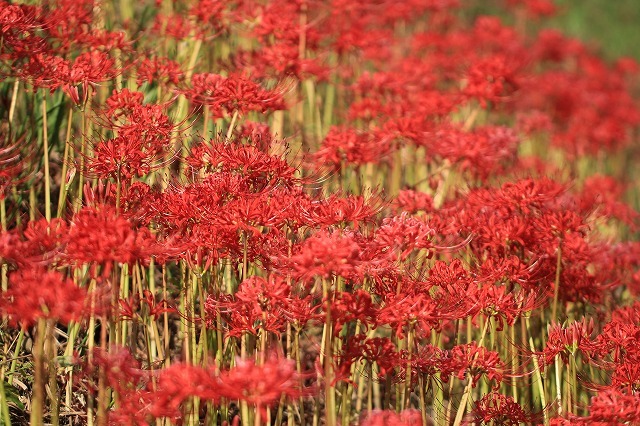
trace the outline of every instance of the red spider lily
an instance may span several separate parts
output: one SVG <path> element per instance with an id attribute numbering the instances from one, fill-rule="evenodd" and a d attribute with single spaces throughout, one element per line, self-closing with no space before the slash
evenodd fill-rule
<path id="1" fill-rule="evenodd" d="M 290 289 L 287 283 L 279 279 L 273 278 L 268 281 L 258 277 L 250 277 L 241 283 L 237 292 L 234 296 L 226 295 L 210 295 L 205 302 L 206 322 L 209 327 L 216 325 L 219 329 L 224 324 L 216 324 L 217 315 L 220 315 L 228 330 L 228 335 L 237 337 L 247 333 L 257 335 L 262 332 L 270 332 L 278 335 L 284 331 L 286 324 L 286 316 L 281 314 L 285 308 Z"/>
<path id="2" fill-rule="evenodd" d="M 410 216 L 405 211 L 401 215 L 383 219 L 382 223 L 376 232 L 374 240 L 379 247 L 380 251 L 394 259 L 403 261 L 415 250 L 423 249 L 429 251 L 429 258 L 434 254 L 430 249 L 434 248 L 432 242 L 436 234 L 436 230 L 431 227 L 424 220 Z"/>
<path id="3" fill-rule="evenodd" d="M 410 214 L 414 214 L 420 211 L 431 211 L 433 208 L 433 199 L 429 194 L 413 190 L 406 189 L 400 191 L 394 203 L 400 212 L 405 211 Z"/>
<path id="4" fill-rule="evenodd" d="M 513 325 L 517 319 L 543 305 L 546 301 L 533 292 L 509 290 L 504 286 L 489 285 L 482 287 L 477 296 L 479 311 L 487 317 L 494 317 L 497 321 L 497 331 L 503 330 L 505 321 L 509 325 Z"/>
<path id="5" fill-rule="evenodd" d="M 33 173 L 32 166 L 35 152 L 28 144 L 24 144 L 24 137 L 20 137 L 14 140 L 7 134 L 0 131 L 0 200 L 6 200 L 8 191 L 12 187 L 16 187 L 27 180 Z"/>
<path id="6" fill-rule="evenodd" d="M 363 335 L 349 336 L 347 343 L 344 345 L 345 351 L 341 357 L 346 360 L 349 367 L 354 362 L 360 360 L 364 360 L 371 365 L 375 362 L 379 370 L 381 377 L 385 377 L 389 373 L 401 362 L 396 347 L 389 338 L 367 338 Z"/>
<path id="7" fill-rule="evenodd" d="M 278 145 L 281 147 L 282 142 L 287 147 L 286 141 L 283 141 L 276 139 L 276 135 L 272 135 L 271 130 L 268 124 L 252 121 L 245 120 L 242 125 L 235 132 L 238 138 L 245 141 L 249 145 L 254 146 L 258 149 L 264 152 L 269 153 L 273 152 L 274 145 Z"/>
<path id="8" fill-rule="evenodd" d="M 411 366 L 413 370 L 421 374 L 424 374 L 428 376 L 434 376 L 441 371 L 443 362 L 446 362 L 446 351 L 428 344 L 419 347 L 417 353 L 412 353 L 411 362 Z M 402 364 L 406 366 L 406 362 Z"/>
<path id="9" fill-rule="evenodd" d="M 268 77 L 283 79 L 290 78 L 295 78 L 301 80 L 314 78 L 319 81 L 327 81 L 330 69 L 321 62 L 322 58 L 300 58 L 300 51 L 299 42 L 293 43 L 286 41 L 279 41 L 275 40 L 257 50 L 253 51 L 240 51 L 232 57 L 233 64 L 232 69 L 237 72 L 241 71 L 253 76 Z"/>
<path id="10" fill-rule="evenodd" d="M 500 103 L 510 98 L 521 86 L 520 79 L 521 65 L 512 58 L 507 57 L 503 55 L 495 55 L 481 59 L 476 62 L 471 64 L 467 76 L 467 84 L 464 89 L 465 95 L 471 98 L 477 99 L 484 108 L 488 102 L 494 103 Z"/>
<path id="11" fill-rule="evenodd" d="M 631 391 L 637 392 L 640 388 L 640 359 L 632 356 L 627 356 L 624 360 L 617 363 L 611 377 L 611 386 L 621 389 L 628 389 Z"/>
<path id="12" fill-rule="evenodd" d="M 481 264 L 476 272 L 478 282 L 488 282 L 502 283 L 513 287 L 517 284 L 523 289 L 529 291 L 535 290 L 538 281 L 546 278 L 544 268 L 541 272 L 540 264 L 537 260 L 525 261 L 516 256 L 510 256 L 506 257 L 489 257 Z"/>
<path id="13" fill-rule="evenodd" d="M 437 261 L 429 272 L 429 277 L 426 279 L 424 291 L 428 289 L 435 303 L 443 313 L 446 312 L 447 316 L 442 319 L 449 320 L 457 318 L 462 318 L 468 315 L 473 315 L 479 311 L 480 306 L 477 302 L 478 298 L 478 287 L 474 282 L 468 271 L 465 270 L 462 263 L 459 259 L 455 259 L 449 264 L 442 261 Z"/>
<path id="14" fill-rule="evenodd" d="M 507 4 L 513 7 L 523 7 L 527 15 L 527 16 L 535 18 L 540 17 L 552 16 L 557 12 L 557 8 L 552 0 L 508 0 Z"/>
<path id="15" fill-rule="evenodd" d="M 38 54 L 31 56 L 21 71 L 20 77 L 33 82 L 34 86 L 48 88 L 52 92 L 61 87 L 76 105 L 85 105 L 90 94 L 89 89 L 98 83 L 112 79 L 117 73 L 114 60 L 106 53 L 94 50 L 79 55 L 72 64 L 60 57 L 47 54 Z"/>
<path id="16" fill-rule="evenodd" d="M 77 38 L 78 43 L 83 44 L 89 47 L 89 49 L 94 49 L 104 51 L 112 51 L 116 49 L 125 53 L 130 53 L 132 42 L 126 39 L 126 33 L 122 31 L 97 30 L 97 29 L 87 33 L 82 33 Z"/>
<path id="17" fill-rule="evenodd" d="M 76 43 L 79 38 L 86 34 L 91 32 L 91 26 L 94 18 L 92 1 L 84 0 L 77 1 L 71 0 L 56 0 L 50 4 L 43 15 L 44 27 L 48 32 L 60 45 L 60 50 L 68 50 Z"/>
<path id="18" fill-rule="evenodd" d="M 586 48 L 583 43 L 576 39 L 570 38 L 558 31 L 553 29 L 544 29 L 539 32 L 535 41 L 532 47 L 533 55 L 541 61 L 562 62 L 570 58 L 578 57 L 586 53 Z"/>
<path id="19" fill-rule="evenodd" d="M 153 401 L 147 409 L 154 418 L 167 417 L 176 419 L 181 417 L 183 405 L 192 397 L 197 397 L 204 401 L 217 402 L 224 395 L 220 392 L 219 371 L 214 367 L 201 367 L 178 363 L 160 371 L 157 378 L 157 387 L 153 393 Z"/>
<path id="20" fill-rule="evenodd" d="M 428 141 L 427 146 L 433 155 L 437 155 L 455 164 L 463 171 L 468 171 L 475 177 L 483 182 L 489 176 L 503 173 L 508 170 L 507 166 L 515 160 L 519 141 L 514 132 L 507 127 L 489 126 L 478 127 L 469 133 L 448 125 L 439 127 L 434 136 L 433 141 Z"/>
<path id="21" fill-rule="evenodd" d="M 610 389 L 600 392 L 592 398 L 589 408 L 591 414 L 586 418 L 587 424 L 598 424 L 599 421 L 603 424 L 634 424 L 640 422 L 640 396 L 636 393 L 622 390 Z"/>
<path id="22" fill-rule="evenodd" d="M 359 424 L 362 426 L 418 426 L 423 425 L 422 416 L 421 412 L 418 410 L 410 409 L 408 410 L 404 410 L 399 413 L 391 410 L 376 410 L 369 412 Z"/>
<path id="23" fill-rule="evenodd" d="M 281 94 L 274 90 L 268 90 L 256 83 L 241 75 L 233 75 L 226 77 L 216 74 L 194 74 L 191 80 L 191 88 L 182 90 L 183 94 L 197 104 L 204 104 L 210 107 L 211 113 L 216 117 L 222 117 L 226 114 L 232 114 L 237 111 L 240 115 L 252 111 L 265 112 L 269 110 L 277 110 L 284 109 L 284 103 Z"/>
<path id="24" fill-rule="evenodd" d="M 623 320 L 614 320 L 605 324 L 600 333 L 595 339 L 594 343 L 598 354 L 603 356 L 610 354 L 614 363 L 618 363 L 622 362 L 628 357 L 634 360 L 640 360 L 640 348 L 637 347 L 637 340 L 640 335 L 640 326 L 638 322 L 634 322 Z"/>
<path id="25" fill-rule="evenodd" d="M 126 182 L 134 176 L 143 176 L 149 173 L 154 169 L 161 167 L 159 163 L 163 156 L 156 152 L 150 151 L 140 144 L 140 141 L 129 137 L 115 137 L 117 138 L 99 142 L 94 148 L 93 156 L 90 160 L 87 166 L 88 171 L 101 179 L 112 178 L 117 180 L 122 179 Z"/>
<path id="26" fill-rule="evenodd" d="M 164 251 L 147 228 L 134 229 L 129 221 L 115 213 L 114 209 L 106 206 L 98 208 L 91 208 L 87 207 L 78 212 L 72 221 L 66 238 L 65 257 L 70 263 L 103 264 L 107 269 L 102 273 L 107 274 L 113 262 L 126 263 L 130 264 L 138 261 L 147 262 L 151 256 Z"/>
<path id="27" fill-rule="evenodd" d="M 460 380 L 464 380 L 466 373 L 470 374 L 473 386 L 475 387 L 479 379 L 486 374 L 488 380 L 495 380 L 497 384 L 501 383 L 505 373 L 506 367 L 497 352 L 491 351 L 479 345 L 475 341 L 469 344 L 458 345 L 453 348 L 441 365 L 442 371 L 441 377 L 444 382 L 448 382 L 450 375 L 455 374 Z"/>
<path id="28" fill-rule="evenodd" d="M 640 326 L 640 301 L 634 301 L 631 305 L 627 306 L 622 306 L 617 308 L 612 311 L 612 318 L 611 323 L 630 324 L 636 325 Z"/>
<path id="29" fill-rule="evenodd" d="M 224 20 L 224 13 L 227 6 L 225 2 L 218 0 L 199 0 L 196 4 L 191 7 L 189 11 L 190 15 L 195 17 L 200 32 L 204 34 L 211 30 L 212 34 L 217 34 L 224 30 L 226 26 Z"/>
<path id="30" fill-rule="evenodd" d="M 29 54 L 39 53 L 45 50 L 47 46 L 45 40 L 37 35 L 37 31 L 41 25 L 40 14 L 40 9 L 34 6 L 19 4 L 12 4 L 3 0 L 0 4 L 0 37 L 2 40 L 2 45 L 0 48 L 0 57 L 3 60 L 16 60 L 24 58 Z"/>
<path id="31" fill-rule="evenodd" d="M 329 131 L 322 143 L 321 147 L 314 155 L 314 160 L 320 169 L 330 167 L 334 171 L 342 170 L 347 165 L 361 166 L 370 163 L 378 164 L 389 153 L 391 148 L 389 140 L 377 138 L 374 134 L 358 132 L 354 129 L 337 127 L 333 126 Z"/>
<path id="32" fill-rule="evenodd" d="M 126 88 L 120 91 L 114 90 L 111 95 L 106 101 L 106 108 L 105 112 L 107 116 L 115 120 L 121 117 L 125 118 L 132 115 L 134 112 L 136 107 L 142 106 L 144 98 L 144 94 L 141 92 L 133 91 L 133 92 Z"/>
<path id="33" fill-rule="evenodd" d="M 142 369 L 139 363 L 126 348 L 115 348 L 109 353 L 102 349 L 96 349 L 94 353 L 93 364 L 86 367 L 84 375 L 95 374 L 94 370 L 98 367 L 104 368 L 107 385 L 113 389 L 118 395 L 119 404 L 115 409 L 109 412 L 110 421 L 118 424 L 137 425 L 147 424 L 150 419 L 161 418 L 165 417 L 176 420 L 182 417 L 183 404 L 191 397 L 197 397 L 204 401 L 219 401 L 220 395 L 217 390 L 219 381 L 217 368 L 205 368 L 178 363 L 164 369 L 157 373 L 157 377 L 153 378 L 150 371 Z"/>
<path id="34" fill-rule="evenodd" d="M 331 316 L 335 331 L 334 335 L 338 335 L 343 326 L 351 321 L 358 320 L 363 325 L 365 329 L 369 327 L 375 328 L 377 321 L 377 310 L 373 302 L 369 293 L 363 290 L 356 290 L 352 292 L 336 292 L 331 303 Z"/>
<path id="35" fill-rule="evenodd" d="M 622 198 L 625 188 L 620 182 L 609 176 L 604 176 L 595 174 L 586 179 L 584 185 L 579 201 L 581 206 L 582 211 L 607 220 L 612 218 L 617 219 L 635 228 L 638 223 L 638 213 L 625 203 L 618 201 Z"/>
<path id="36" fill-rule="evenodd" d="M 144 58 L 138 65 L 136 72 L 137 76 L 136 81 L 139 87 L 145 82 L 150 84 L 155 83 L 161 85 L 169 83 L 176 85 L 180 84 L 184 78 L 184 74 L 178 63 L 165 57 L 153 57 L 152 59 L 148 58 Z"/>
<path id="37" fill-rule="evenodd" d="M 157 319 L 161 314 L 168 313 L 177 313 L 177 310 L 173 307 L 165 300 L 156 301 L 156 299 L 150 291 L 145 289 L 142 296 L 138 294 L 131 296 L 128 300 L 122 299 L 118 301 L 120 309 L 120 318 L 132 320 L 136 320 L 145 316 L 145 313 L 153 319 Z M 146 311 L 143 315 L 139 313 L 144 306 Z"/>
<path id="38" fill-rule="evenodd" d="M 178 125 L 174 124 L 166 113 L 166 105 L 160 104 L 142 104 L 143 99 L 138 92 L 130 92 L 127 88 L 120 91 L 114 91 L 107 101 L 103 116 L 99 117 L 99 124 L 113 131 L 120 137 L 131 140 L 130 142 L 151 153 L 168 150 L 172 135 Z"/>
<path id="39" fill-rule="evenodd" d="M 518 113 L 516 117 L 517 122 L 516 127 L 518 131 L 526 135 L 531 136 L 540 133 L 547 133 L 553 131 L 553 125 L 549 115 L 541 111 L 532 111 L 528 112 Z"/>
<path id="40" fill-rule="evenodd" d="M 52 319 L 64 324 L 82 319 L 84 315 L 88 313 L 88 300 L 86 290 L 75 285 L 72 280 L 64 277 L 61 273 L 41 268 L 30 268 L 23 270 L 19 270 L 10 274 L 8 291 L 2 294 L 2 299 L 0 303 L 0 308 L 4 315 L 8 315 L 9 319 L 13 325 L 19 324 L 25 327 L 33 326 L 40 318 Z"/>
<path id="41" fill-rule="evenodd" d="M 261 366 L 252 361 L 238 359 L 235 366 L 228 371 L 221 372 L 218 379 L 219 383 L 217 390 L 222 397 L 244 401 L 262 410 L 279 401 L 283 395 L 290 399 L 298 397 L 306 391 L 300 387 L 302 377 L 296 370 L 295 363 L 288 359 L 282 359 L 272 353 Z"/>
<path id="42" fill-rule="evenodd" d="M 309 321 L 319 321 L 327 316 L 321 312 L 322 306 L 315 296 L 311 294 L 306 296 L 292 295 L 283 303 L 281 314 L 285 316 L 286 320 L 293 326 L 296 331 L 301 331 Z"/>
<path id="43" fill-rule="evenodd" d="M 297 279 L 308 279 L 314 276 L 322 277 L 326 279 L 336 276 L 350 277 L 359 275 L 358 265 L 362 262 L 360 256 L 361 247 L 353 234 L 336 230 L 332 232 L 322 230 L 317 232 L 301 243 L 298 247 L 294 247 L 294 253 L 291 257 L 279 260 L 283 265 L 283 269 L 290 273 Z"/>
<path id="44" fill-rule="evenodd" d="M 529 83 L 531 87 L 522 98 L 521 107 L 529 110 L 534 109 L 547 112 L 554 121 L 554 132 L 553 143 L 560 147 L 572 156 L 605 151 L 616 151 L 630 144 L 627 130 L 636 126 L 640 118 L 638 107 L 634 104 L 623 82 L 623 78 L 611 70 L 600 60 L 586 54 L 580 54 L 577 59 L 583 64 L 580 72 L 550 71 L 537 76 Z M 598 117 L 597 125 L 586 128 L 580 124 L 592 119 Z"/>
<path id="45" fill-rule="evenodd" d="M 373 222 L 374 218 L 381 210 L 383 206 L 379 198 L 374 195 L 368 199 L 362 196 L 332 194 L 328 197 L 311 201 L 308 205 L 302 205 L 300 214 L 305 223 L 312 226 L 338 226 L 345 225 L 350 222 L 353 223 L 353 228 L 357 230 L 360 223 L 369 223 Z"/>
<path id="46" fill-rule="evenodd" d="M 192 149 L 187 161 L 194 168 L 209 173 L 220 172 L 237 174 L 242 176 L 248 191 L 252 193 L 267 191 L 278 186 L 284 185 L 290 187 L 298 181 L 294 178 L 295 169 L 288 164 L 282 157 L 268 154 L 255 146 L 217 140 L 211 140 Z"/>
<path id="47" fill-rule="evenodd" d="M 83 365 L 81 375 L 87 385 L 91 386 L 91 379 L 98 374 L 99 369 L 104 371 L 106 385 L 110 387 L 118 396 L 119 403 L 117 408 L 108 413 L 110 423 L 134 426 L 142 426 L 150 419 L 149 407 L 154 399 L 154 395 L 147 387 L 151 377 L 150 373 L 142 369 L 139 362 L 135 359 L 127 349 L 117 347 L 108 352 L 102 348 L 95 348 L 92 363 Z M 96 388 L 90 387 L 90 392 L 97 392 Z"/>
<path id="48" fill-rule="evenodd" d="M 114 60 L 107 54 L 96 50 L 92 50 L 77 57 L 74 62 L 70 67 L 68 76 L 61 76 L 57 77 L 61 84 L 63 89 L 70 97 L 76 105 L 85 105 L 89 95 L 89 87 L 103 81 L 111 80 L 117 73 Z M 82 91 L 79 94 L 78 85 L 81 86 Z"/>
<path id="49" fill-rule="evenodd" d="M 68 231 L 68 226 L 62 219 L 53 219 L 50 223 L 41 218 L 41 220 L 28 223 L 26 229 L 14 229 L 0 234 L 0 256 L 6 263 L 20 267 L 34 267 L 38 265 L 42 266 L 50 263 L 57 259 L 64 246 L 64 237 Z"/>
<path id="50" fill-rule="evenodd" d="M 316 28 L 321 23 L 321 18 L 310 18 L 306 25 L 301 25 L 302 9 L 302 4 L 296 2 L 283 4 L 268 3 L 256 10 L 248 10 L 243 13 L 235 13 L 235 20 L 244 20 L 249 19 L 257 23 L 249 28 L 250 33 L 260 42 L 260 46 L 250 51 L 240 51 L 233 56 L 233 65 L 235 70 L 242 70 L 254 76 L 267 76 L 279 79 L 291 76 L 301 79 L 316 76 L 324 79 L 328 73 L 326 67 L 322 66 L 319 58 L 308 58 L 308 52 L 317 51 L 319 34 Z M 302 37 L 305 50 L 300 50 Z"/>
<path id="51" fill-rule="evenodd" d="M 553 325 L 549 330 L 547 344 L 543 352 L 544 361 L 547 365 L 553 362 L 557 354 L 560 355 L 564 362 L 567 363 L 569 355 L 575 356 L 578 350 L 579 350 L 588 358 L 594 347 L 590 337 L 593 332 L 594 325 L 593 320 L 589 321 L 584 319 L 579 322 L 575 322 L 566 328 L 563 328 L 559 325 Z"/>
<path id="52" fill-rule="evenodd" d="M 396 335 L 404 337 L 406 328 L 411 325 L 415 327 L 422 335 L 427 335 L 432 329 L 439 330 L 443 321 L 450 320 L 456 318 L 456 313 L 452 306 L 441 306 L 431 297 L 427 294 L 421 293 L 415 294 L 391 294 L 386 297 L 384 306 L 379 311 L 378 321 L 382 324 L 387 324 L 395 329 Z"/>
<path id="53" fill-rule="evenodd" d="M 161 36 L 170 37 L 179 40 L 186 39 L 192 31 L 194 27 L 193 23 L 185 16 L 175 13 L 168 16 L 160 13 L 156 15 L 153 25 L 152 24 L 151 31 Z"/>
<path id="54" fill-rule="evenodd" d="M 537 420 L 539 416 L 534 414 L 527 413 L 512 397 L 507 396 L 493 392 L 487 394 L 474 404 L 474 408 L 471 414 L 471 419 L 466 422 L 469 424 L 476 424 L 472 422 L 485 423 L 489 423 L 502 426 L 517 426 L 524 423 L 529 424 Z"/>
<path id="55" fill-rule="evenodd" d="M 142 100 L 136 93 L 131 93 L 125 90 L 121 93 L 114 92 L 113 96 L 107 101 L 107 113 L 109 122 L 106 126 L 117 131 L 118 135 L 111 139 L 101 141 L 95 144 L 93 155 L 86 158 L 88 171 L 102 178 L 110 178 L 127 183 L 132 177 L 145 175 L 163 166 L 173 158 L 171 136 L 175 126 L 164 113 L 161 105 L 142 105 L 138 102 Z"/>

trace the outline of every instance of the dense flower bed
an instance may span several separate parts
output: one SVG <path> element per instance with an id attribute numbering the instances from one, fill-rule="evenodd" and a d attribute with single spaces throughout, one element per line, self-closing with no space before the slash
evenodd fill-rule
<path id="1" fill-rule="evenodd" d="M 470 16 L 471 0 L 120 1 L 52 0 L 35 5 L 0 2 L 0 257 L 2 261 L 0 418 L 3 424 L 137 425 L 204 424 L 519 425 L 640 424 L 640 251 L 634 182 L 638 157 L 638 64 L 628 58 L 609 64 L 582 44 L 540 24 L 558 10 L 550 0 L 504 0 L 502 16 Z"/>

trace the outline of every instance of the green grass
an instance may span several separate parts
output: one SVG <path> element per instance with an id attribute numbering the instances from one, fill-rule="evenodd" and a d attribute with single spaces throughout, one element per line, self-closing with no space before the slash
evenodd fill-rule
<path id="1" fill-rule="evenodd" d="M 582 40 L 588 45 L 596 49 L 606 60 L 613 60 L 621 56 L 630 56 L 640 61 L 640 0 L 554 0 L 560 11 L 555 17 L 545 19 L 539 24 L 543 27 L 558 29 L 567 35 Z M 499 15 L 504 15 L 502 6 L 506 0 L 476 0 L 475 4 L 465 9 L 465 13 L 471 18 L 482 14 Z M 505 16 L 505 23 L 512 24 L 511 19 Z"/>
<path id="2" fill-rule="evenodd" d="M 556 4 L 561 8 L 560 14 L 549 21 L 548 26 L 559 29 L 567 34 L 583 40 L 589 44 L 598 46 L 600 52 L 608 59 L 614 59 L 621 56 L 630 56 L 640 61 L 640 0 L 556 0 Z"/>

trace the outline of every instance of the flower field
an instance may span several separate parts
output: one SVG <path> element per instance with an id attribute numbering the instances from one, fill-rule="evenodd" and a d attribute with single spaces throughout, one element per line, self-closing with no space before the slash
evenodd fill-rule
<path id="1" fill-rule="evenodd" d="M 0 425 L 392 425 L 640 425 L 640 187 L 640 65 L 632 59 L 605 60 L 587 44 L 544 26 L 549 18 L 567 11 L 548 0 L 490 0 L 499 15 L 478 15 L 479 0 L 161 0 L 151 1 L 51 0 L 17 3 L 0 0 L 0 321 Z"/>

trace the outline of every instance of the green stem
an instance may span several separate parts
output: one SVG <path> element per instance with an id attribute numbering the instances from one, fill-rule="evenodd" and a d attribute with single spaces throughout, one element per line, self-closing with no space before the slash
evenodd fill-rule
<path id="1" fill-rule="evenodd" d="M 325 310 L 326 318 L 325 322 L 324 356 L 325 388 L 325 416 L 326 426 L 336 426 L 336 400 L 335 387 L 332 382 L 334 378 L 333 363 L 333 345 L 331 307 L 332 305 L 329 284 L 327 280 L 323 278 L 323 296 L 325 299 Z"/>
<path id="2" fill-rule="evenodd" d="M 43 415 L 45 394 L 44 383 L 45 368 L 44 357 L 44 347 L 46 339 L 46 320 L 41 317 L 38 321 L 33 353 L 34 361 L 34 376 L 33 393 L 31 402 L 30 425 L 43 426 Z"/>
<path id="3" fill-rule="evenodd" d="M 4 378 L 0 382 L 0 393 L 1 401 L 0 401 L 2 413 L 3 424 L 7 426 L 11 426 L 11 419 L 9 409 L 8 401 L 6 397 L 6 394 L 4 386 Z"/>
<path id="4" fill-rule="evenodd" d="M 233 114 L 226 134 L 226 138 L 227 142 L 231 137 L 237 120 L 238 119 L 239 111 L 236 109 Z"/>
<path id="5" fill-rule="evenodd" d="M 41 106 L 42 110 L 42 131 L 44 154 L 44 169 L 45 199 L 45 217 L 48 223 L 51 221 L 51 183 L 49 165 L 49 151 L 48 134 L 47 111 L 46 91 L 43 91 Z"/>
<path id="6" fill-rule="evenodd" d="M 82 125 L 81 142 L 79 171 L 79 180 L 77 190 L 77 196 L 75 202 L 75 211 L 79 211 L 82 206 L 83 192 L 84 183 L 85 175 L 85 163 L 87 132 L 87 117 L 88 113 L 86 105 L 82 112 L 81 127 Z"/>
<path id="7" fill-rule="evenodd" d="M 57 381 L 56 347 L 56 343 L 54 335 L 55 325 L 55 321 L 49 319 L 47 325 L 47 334 L 46 343 L 48 347 L 46 353 L 49 358 L 48 362 L 49 374 L 49 388 L 51 396 L 50 407 L 51 414 L 50 415 L 50 424 L 54 426 L 59 426 L 59 395 Z"/>
<path id="8" fill-rule="evenodd" d="M 554 294 L 552 310 L 551 318 L 549 322 L 550 324 L 557 321 L 557 308 L 559 296 L 559 291 L 561 271 L 561 265 L 562 251 L 561 247 L 562 241 L 561 238 L 558 245 L 557 253 L 556 272 L 554 286 Z"/>
<path id="9" fill-rule="evenodd" d="M 67 126 L 67 131 L 65 137 L 65 147 L 63 156 L 60 189 L 56 217 L 60 217 L 63 211 L 68 191 L 73 179 L 72 175 L 68 181 L 67 178 L 67 170 L 72 157 L 72 150 L 70 142 L 72 125 L 73 111 L 73 106 L 69 110 Z"/>
<path id="10" fill-rule="evenodd" d="M 456 415 L 454 422 L 454 426 L 458 426 L 461 424 L 464 413 L 466 409 L 467 403 L 473 384 L 473 379 L 472 374 L 469 370 L 468 377 L 468 382 L 466 386 L 459 406 Z M 486 335 L 490 322 L 490 318 L 487 318 L 480 339 L 477 346 L 482 347 L 484 339 Z M 474 368 L 478 353 L 474 357 L 469 369 L 470 370 Z"/>
<path id="11" fill-rule="evenodd" d="M 547 426 L 549 425 L 549 420 L 547 411 L 545 410 L 546 406 L 546 396 L 543 378 L 540 369 L 538 358 L 534 355 L 532 358 L 534 366 L 534 372 L 540 396 L 541 406 L 541 411 L 543 412 L 544 420 L 544 425 Z M 535 354 L 536 350 L 533 339 L 533 334 L 532 336 L 529 316 L 525 317 L 525 322 L 528 335 L 528 340 L 531 352 Z"/>
<path id="12" fill-rule="evenodd" d="M 410 409 L 410 404 L 412 372 L 412 368 L 411 364 L 412 360 L 412 350 L 414 338 L 414 330 L 415 324 L 411 323 L 407 334 L 407 369 L 405 381 L 404 402 L 402 405 L 405 409 Z"/>

